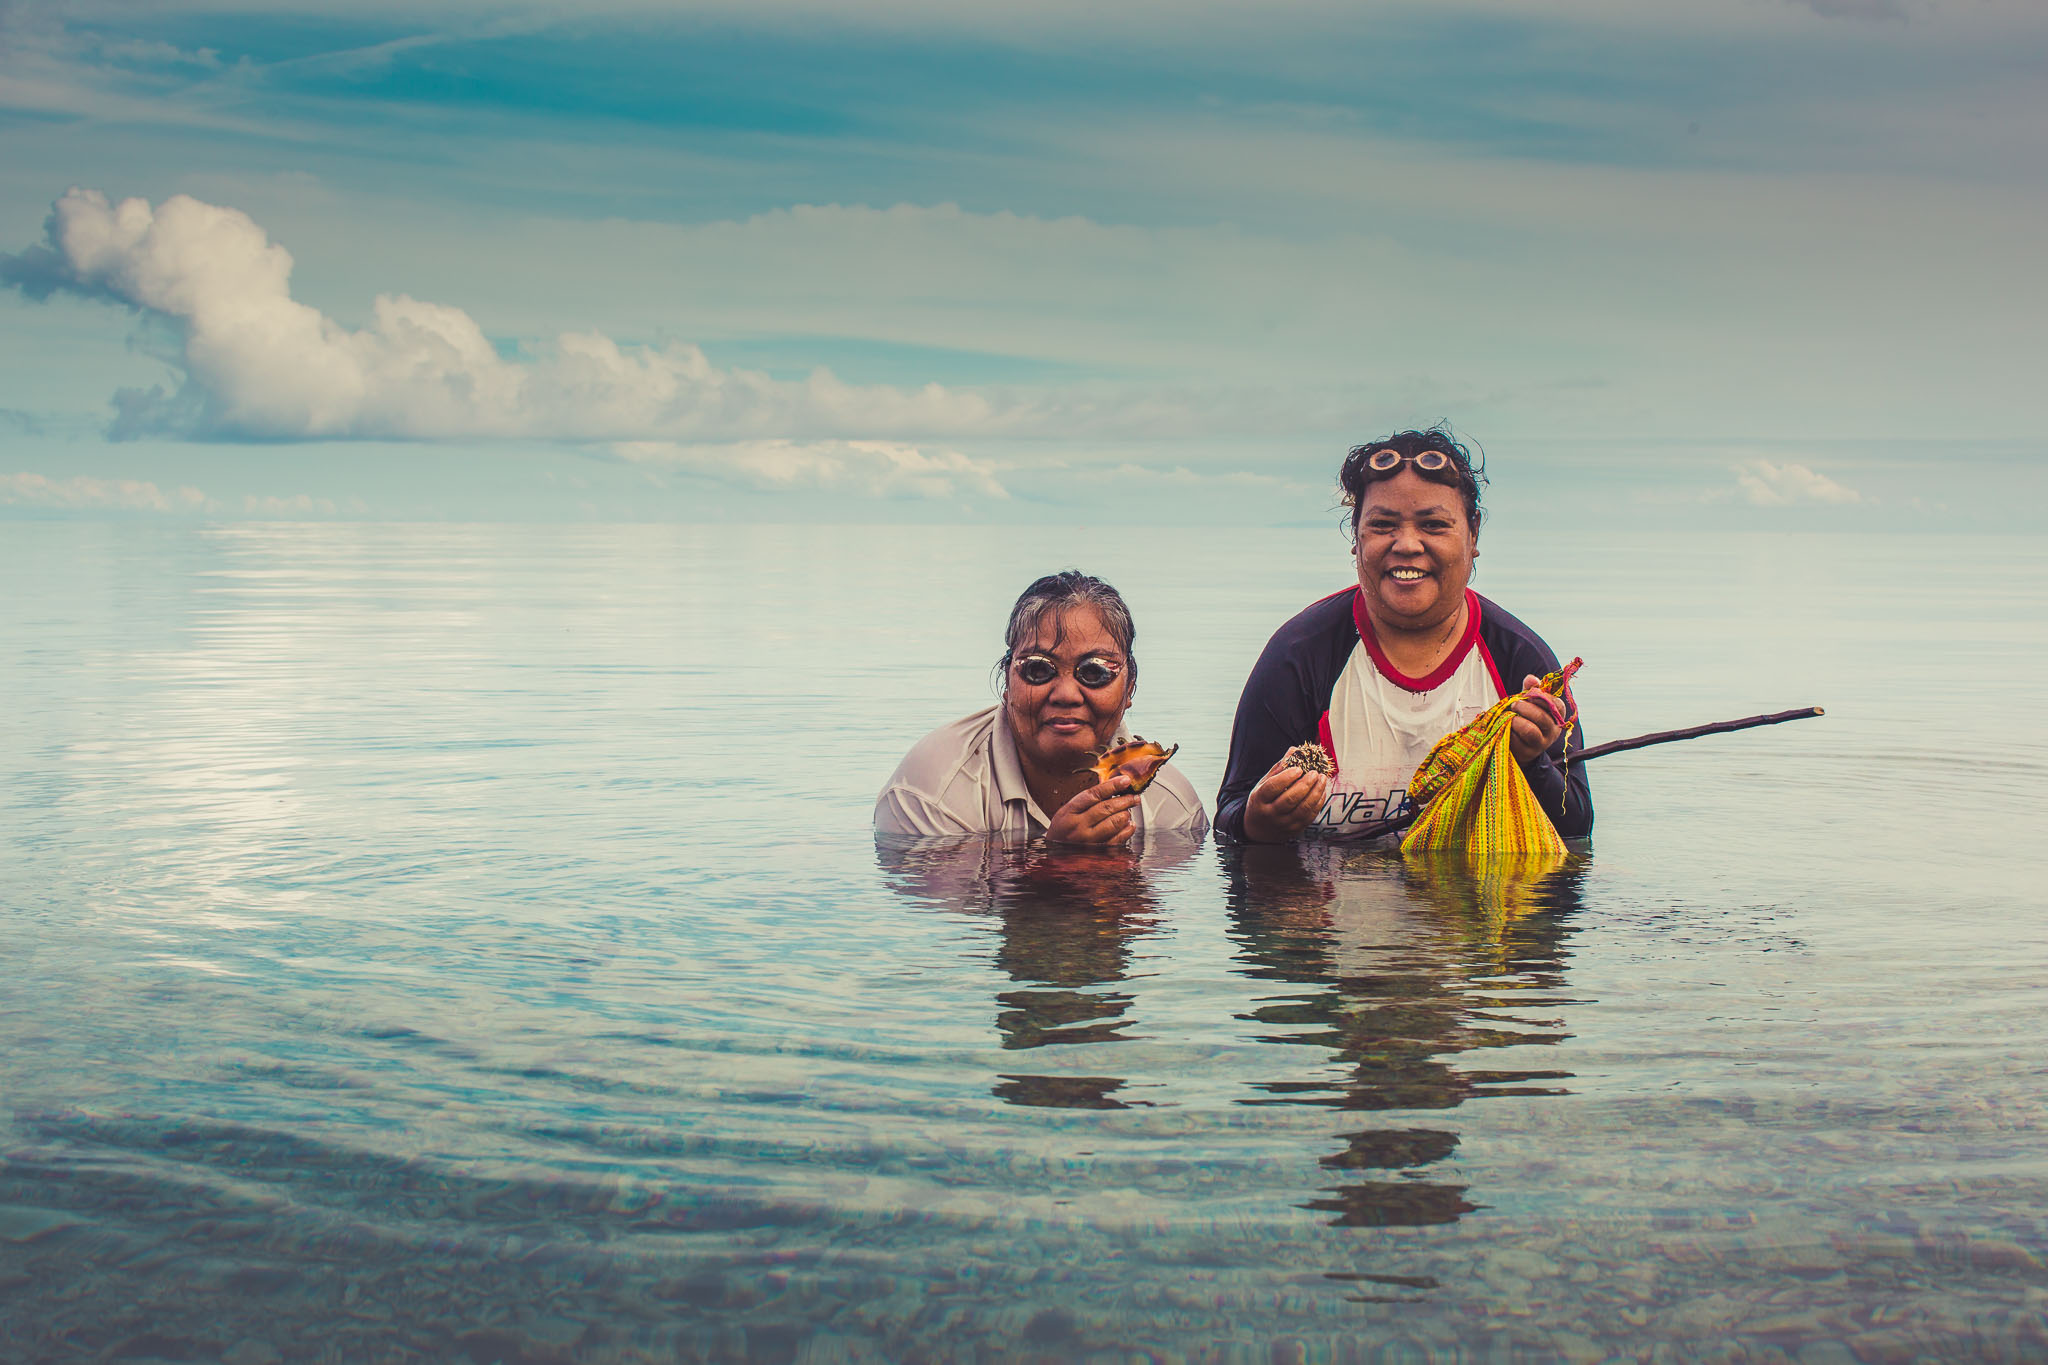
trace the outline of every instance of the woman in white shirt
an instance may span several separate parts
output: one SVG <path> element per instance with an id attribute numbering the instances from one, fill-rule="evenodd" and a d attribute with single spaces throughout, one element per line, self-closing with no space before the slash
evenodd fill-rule
<path id="1" fill-rule="evenodd" d="M 873 819 L 878 833 L 911 835 L 1003 834 L 1082 844 L 1121 845 L 1145 829 L 1174 829 L 1198 835 L 1207 830 L 1207 815 L 1188 781 L 1169 764 L 1138 794 L 1126 772 L 1100 781 L 1091 769 L 1096 755 L 1131 737 L 1122 722 L 1136 691 L 1135 627 L 1122 596 L 1102 580 L 1070 570 L 1032 582 L 1012 608 L 1000 667 L 1003 679 L 1000 704 L 943 726 L 920 741 L 901 762 L 877 800 Z"/>

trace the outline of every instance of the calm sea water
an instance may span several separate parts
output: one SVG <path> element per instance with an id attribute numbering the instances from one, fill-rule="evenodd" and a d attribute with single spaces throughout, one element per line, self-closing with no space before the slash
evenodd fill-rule
<path id="1" fill-rule="evenodd" d="M 0 1356 L 9 1359 L 624 1361 L 2036 1359 L 2048 1354 L 2048 1056 L 2037 1001 L 2048 974 L 2041 819 L 2047 789 L 2048 553 L 2025 539 L 1488 535 L 1479 584 L 1573 655 L 1591 740 L 1817 702 L 1826 719 L 1600 760 L 1593 852 L 1536 884 L 1368 853 L 1156 843 L 1121 856 L 967 846 L 876 847 L 868 807 L 899 754 L 931 725 L 986 704 L 1003 612 L 1032 575 L 1076 563 L 1123 586 L 1140 620 L 1138 730 L 1185 746 L 1176 761 L 1213 794 L 1238 686 L 1269 631 L 1348 572 L 1334 531 L 1114 533 L 957 529 L 234 526 L 190 528 L 0 524 Z"/>

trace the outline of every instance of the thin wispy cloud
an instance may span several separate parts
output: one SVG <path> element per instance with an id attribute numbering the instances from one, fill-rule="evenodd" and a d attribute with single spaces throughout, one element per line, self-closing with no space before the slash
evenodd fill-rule
<path id="1" fill-rule="evenodd" d="M 0 473 L 0 504 L 30 508 L 62 510 L 108 510 L 169 513 L 196 513 L 208 510 L 211 502 L 201 490 L 187 485 L 167 489 L 147 480 L 101 478 L 83 475 L 55 478 L 36 472 Z"/>
<path id="2" fill-rule="evenodd" d="M 1797 4 L 1823 18 L 1868 21 L 1902 21 L 1907 17 L 1904 5 L 1897 0 L 1792 0 Z"/>
<path id="3" fill-rule="evenodd" d="M 1758 459 L 1738 466 L 1735 472 L 1737 487 L 1742 497 L 1753 506 L 1777 508 L 1806 504 L 1842 506 L 1866 501 L 1863 494 L 1803 464 Z"/>
<path id="4" fill-rule="evenodd" d="M 990 464 L 950 450 L 928 450 L 900 442 L 763 440 L 725 444 L 684 444 L 672 442 L 621 442 L 610 449 L 623 460 L 701 476 L 742 487 L 769 491 L 852 492 L 867 497 L 941 499 L 972 497 L 1006 499 L 1009 495 Z"/>
<path id="5" fill-rule="evenodd" d="M 242 511 L 252 518 L 287 521 L 298 520 L 322 520 L 344 515 L 360 515 L 368 511 L 367 506 L 361 499 L 350 499 L 340 503 L 333 499 L 301 493 L 289 495 L 246 495 L 242 500 Z"/>

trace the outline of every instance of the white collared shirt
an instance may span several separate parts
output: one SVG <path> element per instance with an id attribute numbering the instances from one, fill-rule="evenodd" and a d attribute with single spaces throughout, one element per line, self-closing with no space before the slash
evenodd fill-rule
<path id="1" fill-rule="evenodd" d="M 874 809 L 875 828 L 882 833 L 912 835 L 999 833 L 1019 839 L 1043 835 L 1051 821 L 1030 793 L 1016 745 L 1000 706 L 993 706 L 936 729 L 911 748 L 879 796 Z M 1198 836 L 1209 827 L 1206 812 L 1186 777 L 1169 763 L 1143 792 L 1136 810 L 1138 830 L 1179 830 Z M 1130 737 L 1119 728 L 1118 742 Z"/>

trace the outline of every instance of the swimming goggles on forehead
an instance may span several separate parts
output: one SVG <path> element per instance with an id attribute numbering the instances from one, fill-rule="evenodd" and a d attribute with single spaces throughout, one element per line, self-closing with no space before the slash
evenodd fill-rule
<path id="1" fill-rule="evenodd" d="M 1082 687 L 1092 690 L 1104 688 L 1115 682 L 1123 670 L 1123 665 L 1094 656 L 1087 656 L 1078 661 L 1071 670 L 1072 676 Z M 1011 665 L 1020 681 L 1031 686 L 1045 686 L 1058 678 L 1063 670 L 1056 660 L 1041 654 L 1021 656 Z"/>
<path id="2" fill-rule="evenodd" d="M 1412 462 L 1418 470 L 1429 472 L 1440 471 L 1452 463 L 1451 457 L 1443 451 L 1430 449 L 1412 454 L 1405 454 L 1390 448 L 1382 448 L 1371 453 L 1367 458 L 1366 467 L 1375 472 L 1388 472 L 1405 462 Z"/>

